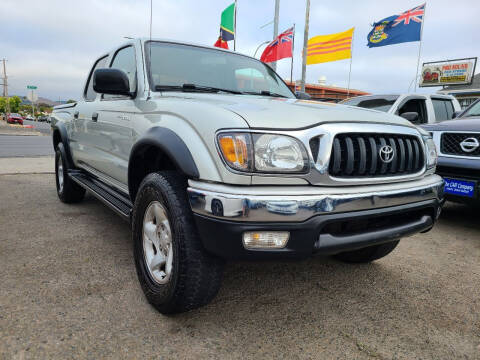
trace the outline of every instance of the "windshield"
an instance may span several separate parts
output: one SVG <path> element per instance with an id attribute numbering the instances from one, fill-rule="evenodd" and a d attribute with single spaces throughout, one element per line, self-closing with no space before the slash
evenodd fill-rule
<path id="1" fill-rule="evenodd" d="M 151 89 L 160 91 L 170 89 L 175 90 L 187 84 L 186 89 L 201 91 L 208 87 L 216 89 L 220 91 L 224 90 L 229 92 L 245 94 L 277 95 L 283 97 L 294 98 L 293 94 L 287 86 L 269 66 L 257 60 L 244 56 L 217 50 L 188 45 L 159 42 L 147 42 L 146 47 L 147 60 L 151 56 L 149 75 Z"/>
<path id="2" fill-rule="evenodd" d="M 461 115 L 461 118 L 477 116 L 480 116 L 480 101 L 478 101 L 472 105 L 469 109 L 465 111 L 465 113 Z"/>
<path id="3" fill-rule="evenodd" d="M 10 113 L 10 116 L 15 117 L 21 117 L 21 115 L 17 113 Z"/>
<path id="4" fill-rule="evenodd" d="M 377 110 L 379 111 L 388 112 L 391 107 L 395 102 L 399 96 L 393 95 L 389 95 L 385 96 L 363 96 L 350 99 L 342 102 L 342 104 Z"/>

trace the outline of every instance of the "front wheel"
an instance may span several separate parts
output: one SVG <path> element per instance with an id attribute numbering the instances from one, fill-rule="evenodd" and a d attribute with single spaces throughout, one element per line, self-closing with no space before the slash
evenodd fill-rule
<path id="1" fill-rule="evenodd" d="M 187 311 L 209 303 L 219 290 L 223 271 L 223 261 L 205 251 L 198 234 L 187 198 L 186 191 L 186 179 L 178 173 L 173 171 L 165 171 L 149 174 L 142 182 L 135 200 L 133 212 L 133 228 L 134 254 L 137 273 L 141 286 L 148 300 L 156 309 L 165 314 Z"/>
<path id="2" fill-rule="evenodd" d="M 60 200 L 65 203 L 71 203 L 80 202 L 84 197 L 85 193 L 85 189 L 76 183 L 69 177 L 68 172 L 67 163 L 65 157 L 65 151 L 62 143 L 59 143 L 55 154 L 55 166 L 56 184 L 57 194 Z"/>
<path id="3" fill-rule="evenodd" d="M 342 261 L 350 263 L 368 263 L 386 256 L 394 250 L 398 244 L 400 240 L 390 242 L 386 243 L 367 247 L 356 250 L 344 252 L 334 255 L 335 258 Z"/>

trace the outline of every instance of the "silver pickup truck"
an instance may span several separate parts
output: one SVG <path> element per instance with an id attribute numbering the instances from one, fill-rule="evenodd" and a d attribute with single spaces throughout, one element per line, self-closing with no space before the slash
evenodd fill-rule
<path id="1" fill-rule="evenodd" d="M 297 99 L 284 82 L 270 67 L 253 58 L 221 49 L 164 40 L 134 39 L 97 58 L 87 78 L 81 102 L 55 107 L 52 117 L 53 143 L 56 153 L 56 181 L 58 196 L 65 203 L 81 202 L 86 189 L 131 224 L 137 274 L 146 297 L 162 313 L 182 312 L 206 304 L 214 297 L 220 287 L 224 261 L 230 259 L 269 259 L 304 258 L 313 254 L 332 255 L 347 263 L 369 262 L 385 256 L 397 246 L 400 238 L 431 229 L 440 213 L 443 196 L 443 180 L 434 173 L 437 157 L 435 146 L 429 134 L 400 117 L 366 109 Z"/>

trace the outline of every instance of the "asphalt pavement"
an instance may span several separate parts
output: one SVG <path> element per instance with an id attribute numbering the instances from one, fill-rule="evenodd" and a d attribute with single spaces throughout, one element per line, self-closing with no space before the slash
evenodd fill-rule
<path id="1" fill-rule="evenodd" d="M 0 157 L 21 157 L 44 156 L 53 156 L 54 153 L 51 136 L 37 136 L 15 135 L 0 135 Z"/>
<path id="2" fill-rule="evenodd" d="M 19 175 L 0 175 L 0 359 L 124 359 L 280 359 L 480 359 L 480 225 L 477 211 L 465 206 L 447 203 L 439 222 L 432 231 L 404 239 L 390 255 L 372 264 L 360 265 L 343 264 L 330 258 L 316 257 L 300 262 L 259 262 L 227 264 L 222 287 L 217 297 L 207 307 L 175 316 L 163 316 L 150 306 L 143 295 L 135 273 L 129 225 L 89 194 L 82 203 L 71 205 L 63 204 L 57 199 L 54 174 L 23 174 Z"/>

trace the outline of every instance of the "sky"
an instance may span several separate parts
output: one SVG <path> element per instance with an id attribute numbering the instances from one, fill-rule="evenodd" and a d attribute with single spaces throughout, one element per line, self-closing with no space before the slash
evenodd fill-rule
<path id="1" fill-rule="evenodd" d="M 26 85 L 38 85 L 38 95 L 54 100 L 79 99 L 90 67 L 99 56 L 121 44 L 125 37 L 145 37 L 149 35 L 150 0 L 1 0 L 0 58 L 7 58 L 7 74 L 9 78 L 9 94 L 26 95 Z M 377 94 L 407 92 L 415 76 L 418 56 L 419 42 L 414 42 L 368 49 L 366 38 L 373 22 L 421 5 L 423 0 L 380 1 L 376 0 L 343 0 L 335 1 L 311 0 L 309 37 L 343 31 L 355 26 L 351 80 L 351 87 Z M 427 4 L 422 43 L 421 62 L 480 56 L 480 0 L 428 0 Z M 211 45 L 216 41 L 219 31 L 220 14 L 233 0 L 153 0 L 153 37 Z M 272 39 L 273 25 L 261 26 L 273 20 L 275 0 L 238 0 L 237 19 L 237 51 L 252 56 L 259 43 Z M 280 0 L 279 32 L 296 24 L 293 79 L 301 78 L 301 54 L 305 17 L 305 0 Z M 325 76 L 327 84 L 347 87 L 350 59 L 307 66 L 307 83 L 317 83 L 320 77 Z M 285 79 L 290 79 L 290 58 L 279 61 L 277 71 Z M 431 93 L 441 88 L 422 88 L 418 92 Z"/>

